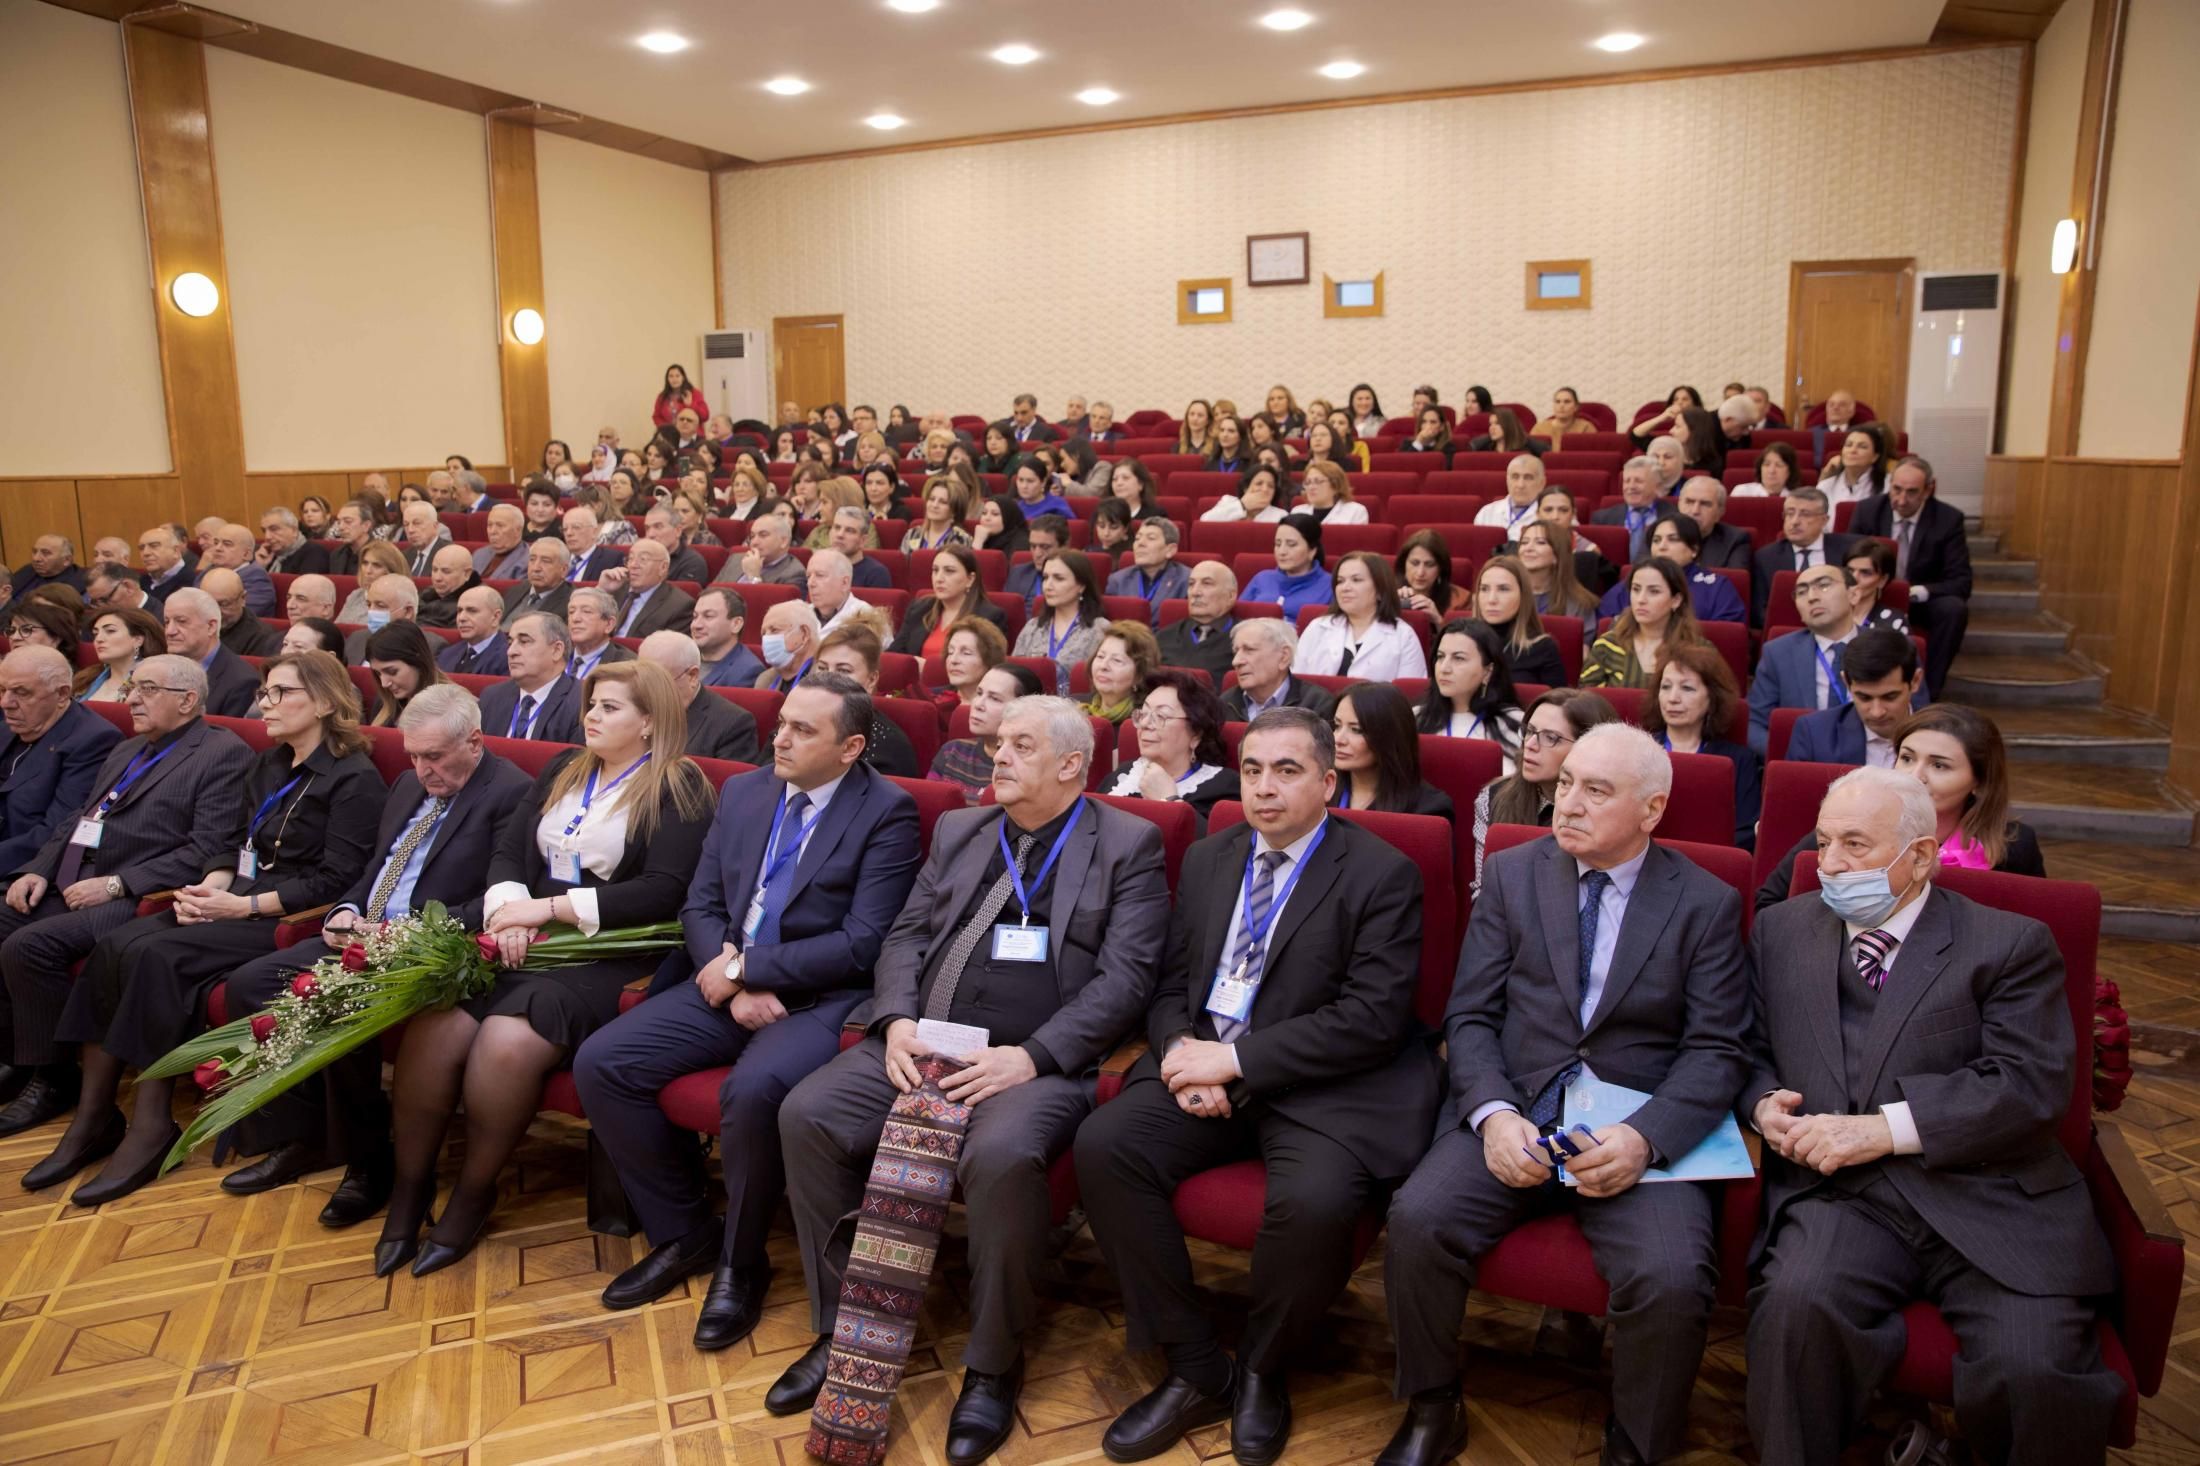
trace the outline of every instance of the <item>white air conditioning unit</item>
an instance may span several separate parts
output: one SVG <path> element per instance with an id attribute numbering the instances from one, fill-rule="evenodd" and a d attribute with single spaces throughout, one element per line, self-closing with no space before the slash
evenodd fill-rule
<path id="1" fill-rule="evenodd" d="M 1978 513 L 1982 504 L 1986 456 L 1992 451 L 2001 356 L 2005 280 L 2000 273 L 1921 273 L 1910 347 L 1906 424 L 1910 450 L 1933 464 L 1939 497 L 1967 513 Z"/>
<path id="2" fill-rule="evenodd" d="M 716 411 L 735 421 L 754 419 L 768 423 L 772 421 L 768 355 L 763 332 L 750 330 L 713 330 L 702 333 L 702 381 L 706 398 Z"/>

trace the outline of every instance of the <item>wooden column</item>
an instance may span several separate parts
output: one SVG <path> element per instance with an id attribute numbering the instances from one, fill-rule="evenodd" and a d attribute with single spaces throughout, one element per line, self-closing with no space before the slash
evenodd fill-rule
<path id="1" fill-rule="evenodd" d="M 486 120 L 490 179 L 500 365 L 506 461 L 517 476 L 539 461 L 542 446 L 551 435 L 547 365 L 548 337 L 529 347 L 513 335 L 512 318 L 522 307 L 545 313 L 534 129 L 503 119 Z"/>
<path id="2" fill-rule="evenodd" d="M 2200 652 L 2200 572 L 2195 571 L 2196 557 L 2200 557 L 2200 319 L 2196 319 L 2193 356 L 2189 367 L 2181 461 L 2177 477 L 2173 559 L 2183 569 L 2181 592 L 2172 602 L 2165 661 L 2177 676 L 2171 711 L 2171 781 L 2188 795 L 2200 796 L 2200 672 L 2191 667 L 2192 658 Z M 2146 594 L 2143 582 L 2128 587 L 2133 594 Z"/>
<path id="3" fill-rule="evenodd" d="M 2062 277 L 2046 456 L 2050 459 L 2077 455 L 2087 359 L 2100 253 L 2099 246 L 2114 129 L 2114 113 L 2129 0 L 2096 0 L 2092 14 L 2068 216 L 2078 222 L 2078 254 L 2073 268 Z"/>
<path id="4" fill-rule="evenodd" d="M 239 392 L 202 46 L 199 41 L 127 23 L 121 29 L 151 264 L 163 382 L 175 478 L 117 481 L 112 494 L 93 492 L 80 504 L 85 534 L 119 533 L 129 536 L 158 519 L 180 519 L 187 524 L 210 513 L 238 519 L 247 515 Z M 171 300 L 168 287 L 176 275 L 193 271 L 209 276 L 221 293 L 217 309 L 203 319 L 185 315 Z"/>

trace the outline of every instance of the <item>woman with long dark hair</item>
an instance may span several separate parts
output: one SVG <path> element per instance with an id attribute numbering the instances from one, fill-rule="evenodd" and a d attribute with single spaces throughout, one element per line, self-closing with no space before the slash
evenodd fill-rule
<path id="1" fill-rule="evenodd" d="M 1564 661 L 1553 637 L 1544 627 L 1524 564 L 1516 557 L 1500 555 L 1486 562 L 1479 571 L 1473 603 L 1475 617 L 1490 627 L 1503 643 L 1513 681 L 1553 687 L 1567 684 Z"/>
<path id="2" fill-rule="evenodd" d="M 1438 530 L 1420 530 L 1405 538 L 1394 561 L 1401 605 L 1441 619 L 1471 610 L 1472 593 L 1467 587 L 1456 584 L 1452 578 L 1452 559 L 1448 544 Z"/>
<path id="3" fill-rule="evenodd" d="M 1002 627 L 1005 617 L 989 600 L 981 582 L 978 555 L 966 544 L 949 544 L 935 551 L 930 568 L 931 592 L 912 603 L 888 649 L 894 652 L 924 657 L 943 655 L 948 630 L 966 615 Z"/>
<path id="4" fill-rule="evenodd" d="M 711 416 L 701 390 L 692 384 L 683 366 L 676 363 L 666 367 L 662 387 L 653 404 L 652 422 L 658 429 L 672 425 L 682 409 L 693 409 L 699 422 Z"/>
<path id="5" fill-rule="evenodd" d="M 1508 774 L 1517 760 L 1524 715 L 1515 692 L 1504 646 L 1496 632 L 1479 620 L 1464 618 L 1445 623 L 1439 631 L 1428 692 L 1417 714 L 1419 732 L 1496 742 L 1505 755 Z"/>
<path id="6" fill-rule="evenodd" d="M 1722 654 L 1708 645 L 1668 647 L 1661 656 L 1650 689 L 1653 693 L 1642 715 L 1642 728 L 1661 741 L 1668 752 L 1712 754 L 1727 759 L 1734 769 L 1736 825 L 1734 842 L 1739 849 L 1752 850 L 1762 803 L 1763 758 L 1752 748 L 1726 740 L 1724 733 L 1741 700 L 1740 686 Z"/>
<path id="7" fill-rule="evenodd" d="M 1331 718 L 1336 750 L 1337 789 L 1332 801 L 1337 807 L 1455 818 L 1451 797 L 1422 781 L 1414 712 L 1404 695 L 1388 683 L 1366 682 L 1353 684 L 1339 696 Z"/>
<path id="8" fill-rule="evenodd" d="M 1693 610 L 1691 594 L 1680 568 L 1669 559 L 1651 558 L 1637 563 L 1629 572 L 1629 606 L 1592 645 L 1581 679 L 1582 687 L 1611 686 L 1648 689 L 1660 655 L 1667 648 L 1707 644 Z"/>
<path id="9" fill-rule="evenodd" d="M 369 634 L 365 644 L 365 662 L 373 670 L 380 692 L 375 709 L 368 721 L 371 726 L 394 727 L 411 700 L 424 688 L 450 680 L 435 658 L 436 646 L 415 621 L 395 621 Z"/>

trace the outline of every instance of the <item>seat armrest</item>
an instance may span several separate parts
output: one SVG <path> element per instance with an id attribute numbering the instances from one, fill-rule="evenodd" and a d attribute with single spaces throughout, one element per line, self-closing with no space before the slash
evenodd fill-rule
<path id="1" fill-rule="evenodd" d="M 294 946 L 319 934 L 323 918 L 335 903 L 325 903 L 293 913 L 288 913 L 277 919 L 275 931 L 275 944 L 278 949 Z"/>
<path id="2" fill-rule="evenodd" d="M 1103 1103 L 1113 1099 L 1119 1093 L 1129 1069 L 1148 1051 L 1149 1046 L 1145 1039 L 1135 1037 L 1125 1041 L 1101 1063 L 1096 1089 L 1096 1102 Z"/>
<path id="3" fill-rule="evenodd" d="M 1719 1277 L 1718 1300 L 1735 1307 L 1745 1304 L 1749 1283 L 1749 1261 L 1761 1221 L 1763 1186 L 1763 1142 L 1755 1131 L 1744 1126 L 1742 1135 L 1756 1173 L 1748 1177 L 1720 1182 L 1718 1232 Z"/>
<path id="4" fill-rule="evenodd" d="M 2118 1125 L 2098 1118 L 2083 1169 L 2096 1212 L 2116 1263 L 2118 1324 L 2141 1395 L 2151 1396 L 2160 1389 L 2185 1269 L 2183 1234 L 2151 1186 Z"/>
<path id="5" fill-rule="evenodd" d="M 138 899 L 135 914 L 140 917 L 155 915 L 172 904 L 176 893 L 173 889 L 145 894 Z"/>

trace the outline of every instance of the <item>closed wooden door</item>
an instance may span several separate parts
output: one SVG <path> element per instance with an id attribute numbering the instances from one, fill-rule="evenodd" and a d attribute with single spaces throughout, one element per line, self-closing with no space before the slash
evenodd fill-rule
<path id="1" fill-rule="evenodd" d="M 792 402 L 805 412 L 829 403 L 845 401 L 844 347 L 843 317 L 836 315 L 777 318 L 772 323 L 772 345 L 774 368 L 774 413 L 780 404 Z"/>
<path id="2" fill-rule="evenodd" d="M 1914 266 L 1913 259 L 1796 262 L 1792 264 L 1784 410 L 1791 425 L 1803 427 L 1808 410 L 1843 388 L 1871 407 L 1877 418 L 1901 430 L 1906 398 L 1910 308 Z"/>

